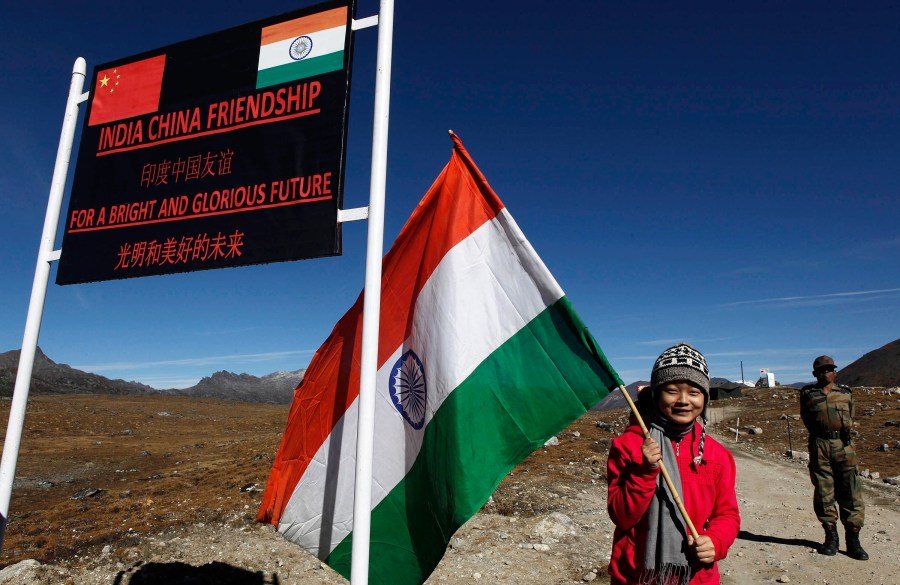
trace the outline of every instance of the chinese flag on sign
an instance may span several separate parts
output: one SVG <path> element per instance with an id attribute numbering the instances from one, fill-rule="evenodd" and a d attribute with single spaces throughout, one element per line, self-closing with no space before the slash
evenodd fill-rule
<path id="1" fill-rule="evenodd" d="M 102 124 L 157 111 L 159 104 L 166 55 L 157 56 L 101 71 L 97 74 L 88 126 Z"/>

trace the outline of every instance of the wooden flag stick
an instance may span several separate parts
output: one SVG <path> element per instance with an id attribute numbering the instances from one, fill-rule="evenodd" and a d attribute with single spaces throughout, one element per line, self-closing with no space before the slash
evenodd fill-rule
<path id="1" fill-rule="evenodd" d="M 658 463 L 662 475 L 667 485 L 675 500 L 675 502 L 682 515 L 695 542 L 699 535 L 686 510 L 680 495 L 675 487 L 665 466 L 661 459 Z M 650 439 L 650 433 L 629 393 L 623 385 L 619 385 L 619 388 L 629 405 L 645 437 Z"/>

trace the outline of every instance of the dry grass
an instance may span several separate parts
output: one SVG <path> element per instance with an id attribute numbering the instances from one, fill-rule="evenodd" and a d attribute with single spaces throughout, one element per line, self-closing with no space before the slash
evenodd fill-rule
<path id="1" fill-rule="evenodd" d="M 83 553 L 90 546 L 113 542 L 125 547 L 142 534 L 172 526 L 202 523 L 240 512 L 251 522 L 261 501 L 259 491 L 241 492 L 241 488 L 253 483 L 263 487 L 283 431 L 288 407 L 175 397 L 124 397 L 93 395 L 43 396 L 30 398 L 20 450 L 8 524 L 0 565 L 8 565 L 30 557 L 45 562 Z M 93 495 L 73 499 L 83 490 L 101 490 Z M 4 400 L 2 417 L 8 419 L 9 402 Z"/>
<path id="2" fill-rule="evenodd" d="M 91 554 L 107 542 L 118 549 L 137 545 L 142 535 L 166 529 L 237 518 L 242 522 L 252 523 L 259 506 L 261 492 L 241 490 L 249 484 L 264 485 L 284 428 L 288 407 L 201 399 L 86 395 L 52 396 L 33 396 L 29 403 L 0 567 L 29 558 L 49 562 Z M 559 446 L 538 449 L 503 480 L 487 508 L 500 514 L 531 516 L 554 511 L 586 482 L 603 482 L 609 441 L 623 429 L 629 413 L 618 410 L 588 413 L 558 435 Z M 780 457 L 788 448 L 788 419 L 791 424 L 791 445 L 796 450 L 805 450 L 806 434 L 801 423 L 789 417 L 798 412 L 797 391 L 790 388 L 748 390 L 744 398 L 721 402 L 725 419 L 713 427 L 728 448 L 762 449 Z M 880 472 L 882 477 L 900 475 L 900 427 L 885 424 L 900 419 L 900 396 L 856 390 L 859 435 L 855 440 L 862 468 Z M 729 429 L 739 416 L 741 429 L 750 425 L 763 429 L 762 435 L 741 435 L 736 445 Z M 9 400 L 0 402 L 0 417 L 8 419 Z M 84 489 L 101 490 L 91 496 L 72 499 Z M 887 453 L 878 449 L 884 444 L 890 445 Z"/>

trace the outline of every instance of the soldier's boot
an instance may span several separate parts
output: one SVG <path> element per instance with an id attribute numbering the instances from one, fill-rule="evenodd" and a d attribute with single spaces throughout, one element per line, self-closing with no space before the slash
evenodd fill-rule
<path id="1" fill-rule="evenodd" d="M 845 525 L 845 532 L 847 547 L 847 555 L 853 559 L 862 561 L 870 559 L 867 553 L 862 547 L 859 540 L 859 536 L 860 528 L 849 525 Z"/>
<path id="2" fill-rule="evenodd" d="M 825 532 L 825 539 L 822 545 L 818 549 L 818 553 L 823 555 L 832 556 L 836 555 L 839 545 L 839 536 L 836 524 L 822 524 Z"/>

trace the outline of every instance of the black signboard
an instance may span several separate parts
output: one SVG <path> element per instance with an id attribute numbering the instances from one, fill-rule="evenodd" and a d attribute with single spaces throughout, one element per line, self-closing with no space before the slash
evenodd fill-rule
<path id="1" fill-rule="evenodd" d="M 68 284 L 338 255 L 341 251 L 341 234 L 336 212 L 342 205 L 352 46 L 353 1 L 328 2 L 98 66 L 92 74 L 91 95 L 82 132 L 56 282 Z"/>

